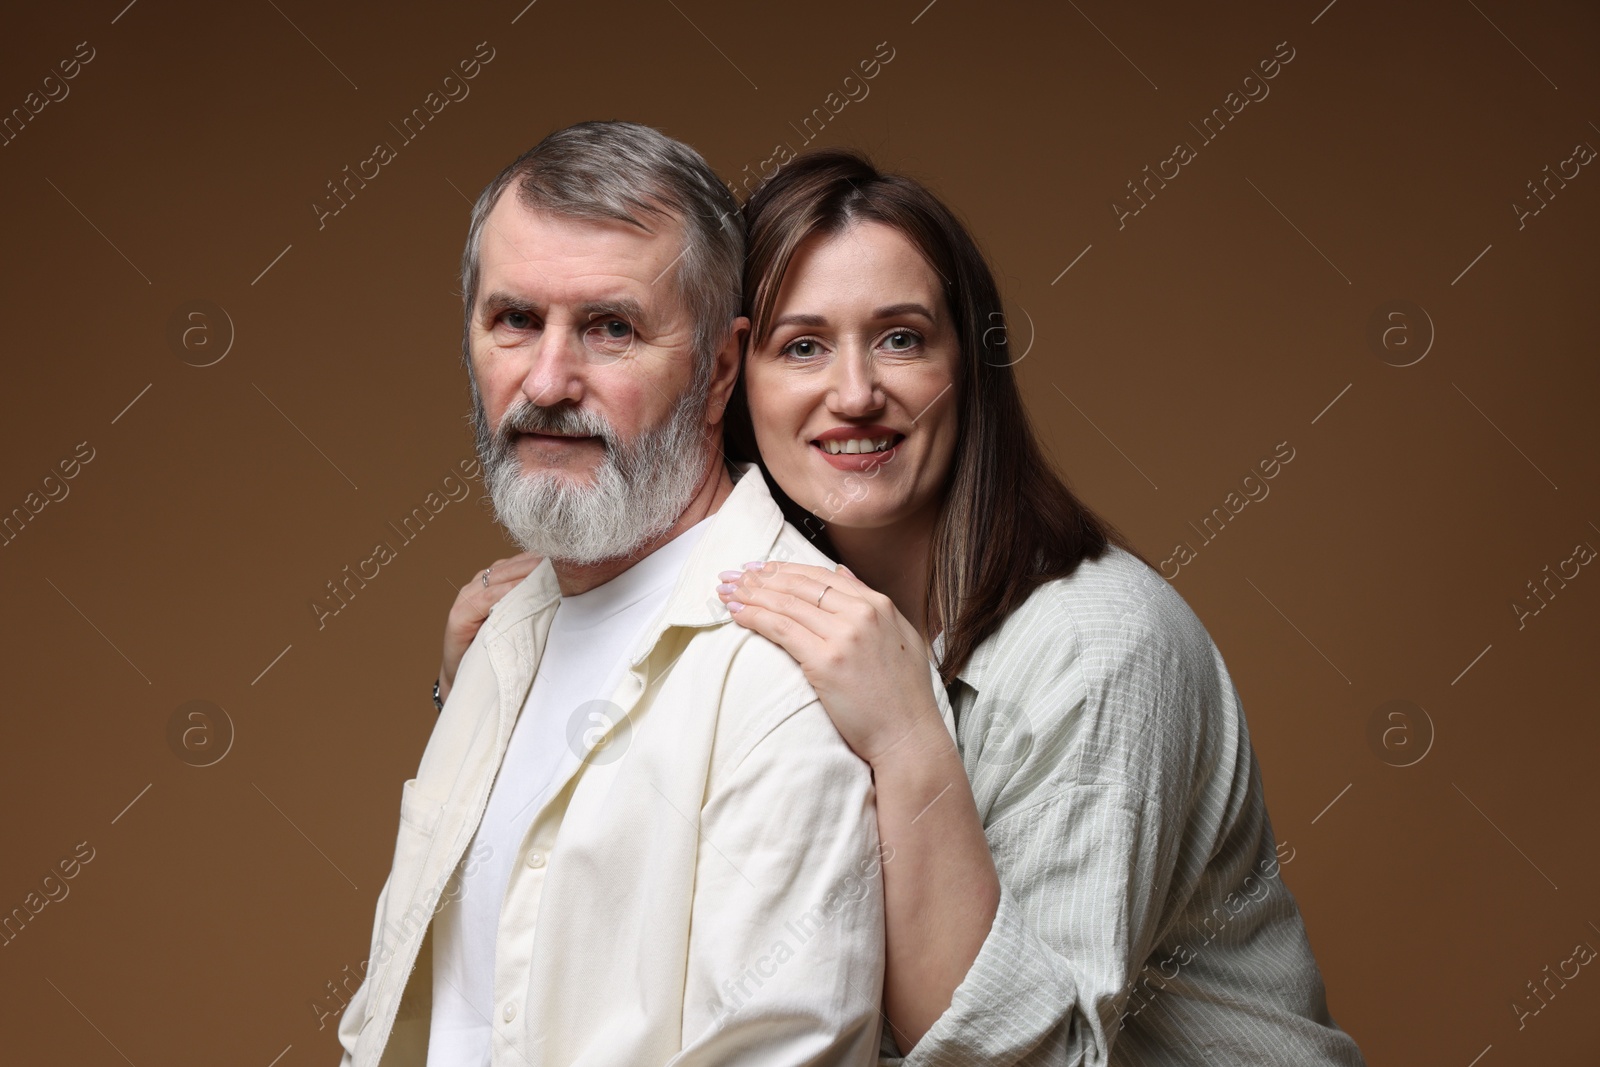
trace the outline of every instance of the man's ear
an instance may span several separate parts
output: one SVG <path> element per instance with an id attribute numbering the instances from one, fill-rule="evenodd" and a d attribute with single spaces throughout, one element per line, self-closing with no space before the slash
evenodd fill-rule
<path id="1" fill-rule="evenodd" d="M 715 358 L 713 374 L 707 405 L 707 421 L 711 426 L 722 422 L 728 403 L 740 372 L 746 340 L 750 329 L 749 317 L 740 316 L 734 319 Z"/>

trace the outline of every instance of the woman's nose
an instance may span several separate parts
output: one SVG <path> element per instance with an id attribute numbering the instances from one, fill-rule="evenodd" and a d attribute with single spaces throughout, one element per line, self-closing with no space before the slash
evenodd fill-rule
<path id="1" fill-rule="evenodd" d="M 872 413 L 883 406 L 883 395 L 878 381 L 876 361 L 871 353 L 845 353 L 834 363 L 834 379 L 830 393 L 830 406 L 838 415 L 856 417 Z"/>

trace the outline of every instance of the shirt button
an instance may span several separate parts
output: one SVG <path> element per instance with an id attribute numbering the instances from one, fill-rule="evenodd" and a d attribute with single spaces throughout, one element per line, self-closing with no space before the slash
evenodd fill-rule
<path id="1" fill-rule="evenodd" d="M 529 867 L 535 869 L 544 868 L 546 861 L 546 857 L 542 852 L 534 850 L 529 852 L 526 862 Z"/>
<path id="2" fill-rule="evenodd" d="M 514 1003 L 507 1003 L 504 1008 L 503 1013 L 503 1017 L 506 1022 L 512 1022 L 516 1016 L 517 1010 Z"/>

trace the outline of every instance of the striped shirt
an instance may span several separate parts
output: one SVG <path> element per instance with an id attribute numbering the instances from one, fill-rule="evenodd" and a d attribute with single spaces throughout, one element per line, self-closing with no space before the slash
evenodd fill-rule
<path id="1" fill-rule="evenodd" d="M 1362 1065 L 1357 1045 L 1329 1017 L 1322 983 L 1295 901 L 1279 875 L 1294 853 L 1276 846 L 1239 697 L 1214 642 L 1181 596 L 1158 574 L 1121 549 L 1112 548 L 1098 560 L 1085 560 L 1072 575 L 1042 585 L 977 651 L 941 699 L 956 737 L 998 872 L 1002 892 L 991 930 L 949 1007 L 903 1061 L 885 1026 L 882 1065 L 969 1067 L 977 1065 L 1100 1065 L 1166 1067 L 1204 1063 L 1309 1067 Z"/>

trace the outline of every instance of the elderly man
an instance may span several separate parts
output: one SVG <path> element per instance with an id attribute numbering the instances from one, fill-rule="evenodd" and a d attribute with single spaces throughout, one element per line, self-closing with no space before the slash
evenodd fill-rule
<path id="1" fill-rule="evenodd" d="M 782 517 L 757 470 L 728 468 L 721 454 L 722 421 L 749 321 L 738 314 L 744 233 L 732 197 L 695 151 L 647 127 L 589 122 L 552 134 L 501 172 L 476 201 L 463 262 L 464 340 L 480 455 L 498 519 L 524 548 L 546 560 L 495 606 L 465 655 L 414 778 L 403 785 L 394 865 L 378 900 L 367 978 L 340 1018 L 343 1063 L 353 1066 L 871 1064 L 878 1048 L 884 936 L 871 774 L 842 741 L 791 657 L 737 625 L 709 593 L 719 572 L 757 558 L 826 562 Z"/>

